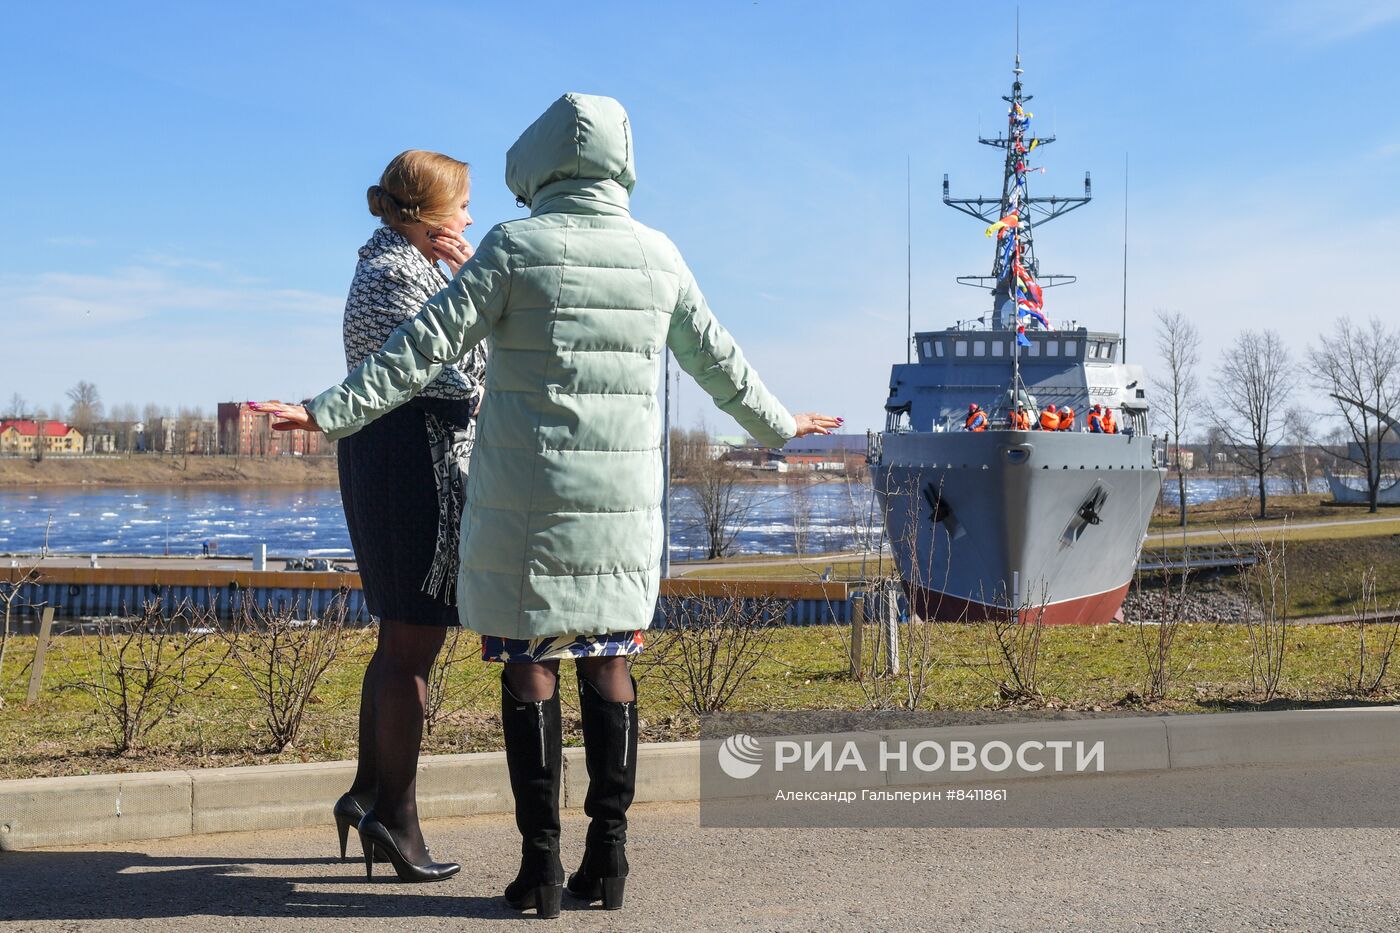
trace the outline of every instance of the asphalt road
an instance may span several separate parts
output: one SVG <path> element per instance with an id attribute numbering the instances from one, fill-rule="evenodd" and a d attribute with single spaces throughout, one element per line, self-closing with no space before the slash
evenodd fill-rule
<path id="1" fill-rule="evenodd" d="M 1400 832 L 1391 829 L 1319 828 L 951 829 L 718 829 L 701 827 L 696 804 L 655 804 L 634 807 L 628 906 L 618 914 L 567 905 L 555 929 L 604 930 L 1076 930 L 1383 930 L 1400 928 Z M 507 928 L 524 921 L 503 906 L 497 894 L 514 873 L 518 839 L 510 819 L 495 816 L 432 821 L 426 826 L 436 854 L 464 862 L 464 872 L 447 882 L 420 886 L 365 881 L 361 863 L 334 858 L 332 828 L 215 835 L 92 847 L 0 853 L 0 928 L 8 930 L 443 930 Z M 1305 796 L 1339 787 L 1395 786 L 1400 765 L 1393 761 L 1284 768 L 1234 768 L 1059 780 L 1038 784 L 1047 806 L 1082 812 L 1132 798 L 1161 809 L 1162 825 L 1181 822 L 1181 809 L 1195 799 L 1297 790 Z M 584 826 L 582 817 L 566 815 L 565 864 L 578 858 Z"/>

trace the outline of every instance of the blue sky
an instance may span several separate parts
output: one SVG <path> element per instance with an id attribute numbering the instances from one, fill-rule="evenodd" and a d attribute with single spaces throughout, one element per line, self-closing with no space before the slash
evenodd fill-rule
<path id="1" fill-rule="evenodd" d="M 998 154 L 974 141 L 1003 127 L 1013 48 L 1014 4 L 728 2 L 520 3 L 30 3 L 10 9 L 0 45 L 6 109 L 0 173 L 6 183 L 0 250 L 0 403 L 15 393 L 52 408 L 79 378 L 97 383 L 105 401 L 206 406 L 233 398 L 312 395 L 344 374 L 338 324 L 357 249 L 373 229 L 362 195 L 392 155 L 408 147 L 439 149 L 473 164 L 473 236 L 521 214 L 503 185 L 504 152 L 522 128 L 564 90 L 616 95 L 631 112 L 639 157 L 633 214 L 676 240 L 720 318 L 789 408 L 840 413 L 855 430 L 880 425 L 890 363 L 904 356 L 906 156 L 912 164 L 915 327 L 937 327 L 984 312 L 989 299 L 952 278 L 989 270 L 992 249 L 976 223 L 940 204 L 942 173 L 965 195 L 999 190 Z M 1057 134 L 1032 193 L 1078 193 L 1091 169 L 1096 200 L 1036 236 L 1043 271 L 1077 273 L 1079 284 L 1050 292 L 1052 319 L 1115 328 L 1120 316 L 1124 152 L 1131 158 L 1130 360 L 1151 363 L 1151 311 L 1179 308 L 1200 324 L 1208 364 L 1241 327 L 1276 326 L 1297 352 L 1338 314 L 1388 314 L 1381 287 L 1395 222 L 1386 192 L 1400 161 L 1390 60 L 1400 26 L 1400 2 L 1021 3 L 1022 53 L 1037 131 Z M 682 422 L 734 430 L 687 382 L 680 398 Z"/>

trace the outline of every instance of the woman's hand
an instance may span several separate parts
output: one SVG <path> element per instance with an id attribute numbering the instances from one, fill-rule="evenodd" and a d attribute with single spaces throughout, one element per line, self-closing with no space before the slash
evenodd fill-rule
<path id="1" fill-rule="evenodd" d="M 833 429 L 840 427 L 845 422 L 843 418 L 812 413 L 795 414 L 797 432 L 794 436 L 799 438 L 811 434 L 831 434 Z"/>
<path id="2" fill-rule="evenodd" d="M 440 228 L 429 233 L 430 247 L 435 258 L 444 261 L 455 276 L 463 265 L 474 255 L 474 247 L 462 237 Z"/>
<path id="3" fill-rule="evenodd" d="M 320 432 L 321 428 L 310 413 L 304 406 L 272 400 L 264 402 L 247 402 L 249 408 L 255 412 L 272 415 L 273 420 L 272 429 L 282 431 L 302 430 L 310 432 Z"/>

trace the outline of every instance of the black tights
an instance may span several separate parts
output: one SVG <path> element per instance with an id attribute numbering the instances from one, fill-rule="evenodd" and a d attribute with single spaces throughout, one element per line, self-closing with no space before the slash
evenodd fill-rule
<path id="1" fill-rule="evenodd" d="M 578 678 L 588 680 L 605 701 L 616 702 L 634 701 L 635 695 L 626 656 L 601 656 L 575 659 Z M 557 687 L 559 662 L 555 660 L 538 662 L 509 662 L 505 664 L 505 679 L 511 693 L 522 702 L 533 702 L 549 699 Z"/>
<path id="2" fill-rule="evenodd" d="M 359 722 L 360 743 L 357 773 L 349 791 L 364 805 L 371 805 L 377 817 L 390 831 L 408 860 L 422 863 L 427 855 L 416 811 L 416 774 L 422 734 L 428 674 L 447 633 L 446 627 L 380 621 L 376 649 L 366 669 L 361 698 Z"/>

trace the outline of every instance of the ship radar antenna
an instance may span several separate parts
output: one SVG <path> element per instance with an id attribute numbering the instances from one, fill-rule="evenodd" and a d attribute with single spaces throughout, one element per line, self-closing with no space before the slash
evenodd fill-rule
<path id="1" fill-rule="evenodd" d="M 1024 73 L 1021 64 L 1019 50 L 1019 5 L 1016 10 L 1015 24 L 1015 66 L 1012 72 L 1018 77 Z"/>
<path id="2" fill-rule="evenodd" d="M 1045 309 L 1043 289 L 1075 282 L 1074 275 L 1042 273 L 1035 248 L 1036 228 L 1088 203 L 1092 196 L 1089 172 L 1085 173 L 1083 195 L 1030 195 L 1028 177 L 1043 173 L 1045 168 L 1030 163 L 1039 162 L 1046 146 L 1056 141 L 1053 134 L 1040 136 L 1031 129 L 1033 115 L 1026 106 L 1033 96 L 1024 92 L 1019 44 L 1019 7 L 1016 14 L 1014 77 L 1010 93 L 1001 97 L 1008 104 L 1006 131 L 990 138 L 979 135 L 978 142 L 1003 151 L 1002 183 L 1000 196 L 952 197 L 948 175 L 943 178 L 943 203 L 986 224 L 985 235 L 995 238 L 991 275 L 958 276 L 958 283 L 988 289 L 992 298 L 991 329 L 1011 331 L 1012 401 L 1019 399 L 1021 347 L 1033 345 L 1024 332 L 1026 327 L 1049 331 L 1054 329 Z"/>

